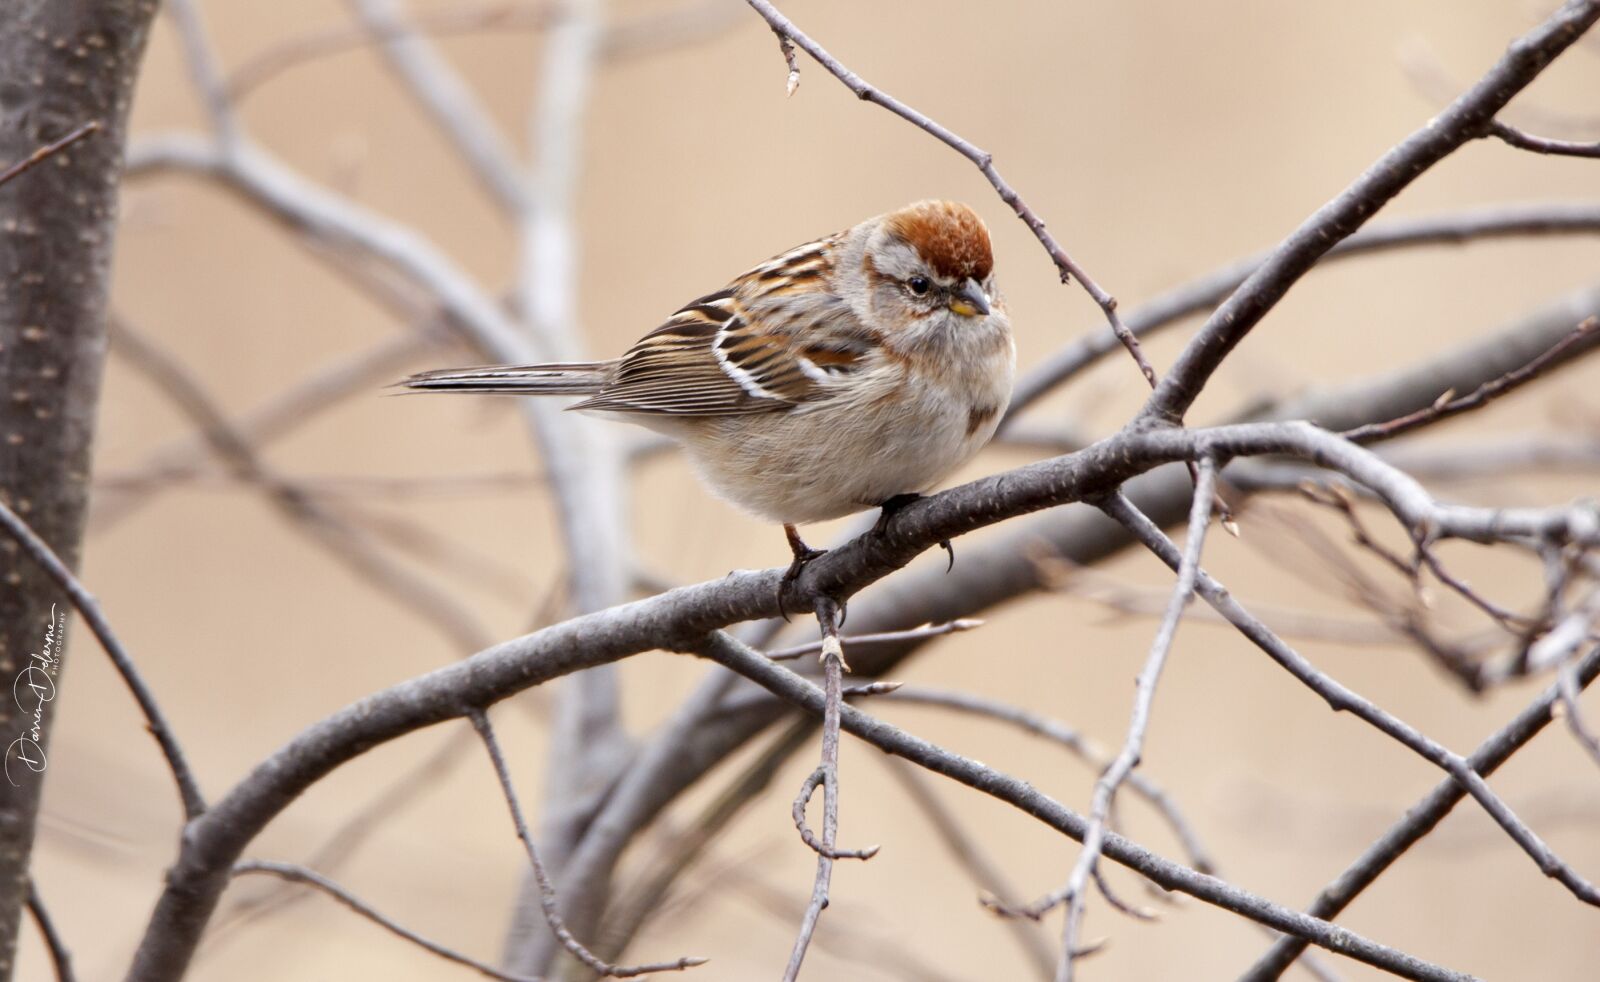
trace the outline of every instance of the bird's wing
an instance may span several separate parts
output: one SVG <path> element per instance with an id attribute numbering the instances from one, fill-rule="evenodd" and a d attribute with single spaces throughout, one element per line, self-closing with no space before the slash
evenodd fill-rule
<path id="1" fill-rule="evenodd" d="M 830 379 L 851 371 L 867 350 L 857 331 L 842 329 L 856 320 L 845 303 L 830 292 L 825 276 L 832 239 L 823 239 L 787 252 L 745 273 L 725 289 L 693 301 L 637 343 L 620 359 L 600 393 L 571 408 L 691 416 L 737 415 L 788 410 L 822 395 Z"/>

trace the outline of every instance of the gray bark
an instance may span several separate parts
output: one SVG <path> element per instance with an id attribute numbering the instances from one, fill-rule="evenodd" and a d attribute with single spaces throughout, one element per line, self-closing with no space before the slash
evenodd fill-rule
<path id="1" fill-rule="evenodd" d="M 105 344 L 104 327 L 125 119 L 156 4 L 131 0 L 0 0 L 0 162 L 16 162 L 92 119 L 102 128 L 0 188 L 0 495 L 70 566 L 77 566 L 87 502 L 90 455 Z M 20 673 L 27 675 L 16 699 L 0 695 L 0 745 L 6 745 L 7 779 L 0 780 L 0 979 L 12 978 L 21 913 L 27 902 L 29 864 L 42 785 L 47 761 L 49 728 L 55 704 L 51 667 L 35 656 L 53 655 L 62 635 L 67 598 L 9 539 L 0 549 L 0 682 L 9 691 Z M 45 651 L 47 630 L 54 634 L 49 653 Z"/>

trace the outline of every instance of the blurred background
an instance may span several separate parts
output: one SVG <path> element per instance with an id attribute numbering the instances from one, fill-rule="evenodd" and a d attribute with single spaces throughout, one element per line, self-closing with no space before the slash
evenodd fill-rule
<path id="1" fill-rule="evenodd" d="M 1280 238 L 1486 69 L 1549 3 L 1016 2 L 789 0 L 784 12 L 854 70 L 995 154 L 997 166 L 1123 309 Z M 622 45 L 599 66 L 585 123 L 576 211 L 579 336 L 591 355 L 613 356 L 683 303 L 782 249 L 924 196 L 967 200 L 989 221 L 1024 369 L 1103 320 L 1079 288 L 1061 288 L 1047 256 L 966 160 L 849 92 L 802 56 L 800 89 L 789 99 L 775 37 L 742 2 L 611 0 L 608 25 L 675 24 Z M 108 366 L 95 465 L 99 484 L 83 575 L 145 671 L 213 798 L 299 730 L 360 696 L 456 659 L 461 646 L 298 533 L 262 493 L 210 464 L 149 489 L 153 462 L 194 441 L 194 425 L 115 349 Z M 1196 616 L 1184 625 L 1159 694 L 1141 771 L 1170 789 L 1232 882 L 1298 908 L 1440 778 L 1436 770 L 1355 720 L 1334 714 L 1241 638 Z M 377 383 L 264 446 L 262 459 L 374 533 L 389 559 L 451 596 L 492 640 L 524 633 L 565 575 L 557 520 L 521 418 L 503 401 L 389 398 Z M 126 323 L 173 355 L 229 414 L 239 414 L 409 329 L 286 229 L 215 185 L 160 175 L 125 190 L 113 306 Z M 1600 276 L 1600 238 L 1560 237 L 1413 250 L 1345 263 L 1309 276 L 1231 358 L 1190 418 L 1202 424 L 1263 396 L 1281 398 L 1407 366 L 1484 334 Z M 85 979 L 117 978 L 125 968 L 175 849 L 180 814 L 159 754 L 92 638 L 75 626 L 51 755 L 36 873 Z M 367 45 L 288 63 L 237 98 L 249 134 L 305 177 L 417 231 L 494 292 L 516 275 L 516 231 Z M 1025 979 L 1033 970 L 875 749 L 844 743 L 841 843 L 885 846 L 871 862 L 839 865 L 806 978 Z M 1488 979 L 1593 979 L 1600 952 L 1596 915 L 1547 878 L 1474 807 L 1465 805 L 1359 900 L 1340 922 L 1379 941 Z M 436 769 L 343 860 L 339 881 L 403 924 L 463 951 L 495 959 L 525 862 L 481 753 Z M 1081 587 L 994 610 L 983 629 L 938 641 L 892 677 L 978 692 L 1057 717 L 1109 747 L 1119 743 L 1154 624 Z M 714 848 L 629 952 L 630 959 L 710 955 L 697 980 L 772 979 L 786 959 L 814 863 L 788 819 L 793 791 L 815 760 L 809 745 Z M 206 980 L 470 977 L 316 895 L 238 927 L 221 916 L 191 975 Z M 788 562 L 781 533 L 707 496 L 674 453 L 639 465 L 629 507 L 639 568 L 682 584 Z M 1537 679 L 1474 697 L 1400 642 L 1347 643 L 1297 640 L 1319 666 L 1457 751 L 1467 752 L 1548 683 Z M 1084 936 L 1110 941 L 1080 972 L 1092 980 L 1233 978 L 1265 948 L 1252 924 L 1193 901 L 1161 906 L 1159 922 L 1131 921 L 1094 899 Z M 1206 563 L 1242 599 L 1371 625 L 1295 526 L 1346 533 L 1302 501 L 1281 497 L 1244 512 L 1242 538 L 1213 537 Z M 1444 161 L 1383 213 L 1392 218 L 1497 203 L 1600 198 L 1600 166 L 1479 142 Z M 1565 732 L 1554 727 L 1495 777 L 1494 786 L 1578 870 L 1600 877 L 1600 774 Z M 389 744 L 337 771 L 273 822 L 248 855 L 297 861 L 450 738 L 438 728 Z M 545 38 L 528 20 L 440 36 L 439 46 L 524 157 Z M 1054 747 L 994 724 L 883 702 L 875 712 L 1084 809 L 1095 774 Z M 1591 360 L 1421 438 L 1442 445 L 1553 431 L 1600 441 L 1600 362 Z M 1028 898 L 1060 885 L 1077 846 L 994 801 L 943 782 L 933 786 Z M 332 0 L 204 0 L 200 7 L 227 70 L 353 22 Z M 1600 138 L 1600 40 L 1590 37 L 1537 81 L 1511 117 L 1548 136 Z M 1112 431 L 1143 401 L 1143 380 L 1119 355 L 1037 406 L 1030 419 L 1096 436 Z M 134 138 L 206 125 L 171 22 L 163 19 L 152 42 L 133 114 Z M 629 658 L 620 670 L 629 728 L 642 733 L 670 713 L 706 669 L 679 655 Z M 1451 484 L 1439 493 L 1473 502 L 1556 503 L 1596 491 L 1593 471 Z M 1537 564 L 1468 547 L 1446 554 L 1482 591 L 1513 604 L 1540 595 Z M 526 803 L 537 804 L 547 743 L 534 717 L 507 705 L 495 711 Z M 1170 575 L 1145 553 L 1130 552 L 1096 570 L 1117 582 L 1164 592 Z M 1169 856 L 1181 855 L 1169 831 L 1140 800 L 1123 800 L 1126 832 Z M 444 342 L 398 359 L 390 376 L 477 360 Z M 1045 451 L 994 447 L 962 477 L 1013 467 Z M 1160 371 L 1195 325 L 1190 321 L 1147 345 Z M 1443 599 L 1438 622 L 1466 634 L 1486 625 Z M 43 950 L 29 935 L 19 978 L 46 978 Z M 411 2 L 414 15 L 452 17 L 466 5 Z M 1134 878 L 1113 868 L 1112 883 L 1148 904 Z M 685 822 L 709 792 L 700 788 L 672 813 Z M 249 899 L 271 884 L 239 881 L 228 898 Z M 1329 956 L 1345 979 L 1377 974 Z"/>

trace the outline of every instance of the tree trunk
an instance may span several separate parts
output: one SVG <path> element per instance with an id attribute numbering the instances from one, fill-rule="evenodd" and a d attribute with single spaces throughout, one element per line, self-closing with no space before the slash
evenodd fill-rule
<path id="1" fill-rule="evenodd" d="M 101 128 L 0 187 L 0 497 L 72 567 L 77 566 L 88 494 L 90 453 L 105 347 L 105 317 L 125 124 L 134 82 L 156 7 L 154 0 L 0 0 L 0 167 L 16 162 L 92 120 Z M 40 794 L 47 767 L 48 740 L 67 602 L 63 592 L 8 539 L 0 544 L 0 721 L 0 746 L 6 746 L 4 779 L 0 781 L 0 981 L 12 978 Z"/>

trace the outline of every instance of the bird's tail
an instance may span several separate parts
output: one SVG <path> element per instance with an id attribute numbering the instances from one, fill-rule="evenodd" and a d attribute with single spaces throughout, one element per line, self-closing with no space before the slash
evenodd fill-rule
<path id="1" fill-rule="evenodd" d="M 601 391 L 609 375 L 611 363 L 605 362 L 557 363 L 523 366 L 492 366 L 428 371 L 413 375 L 396 384 L 414 391 L 534 395 L 595 395 Z"/>

